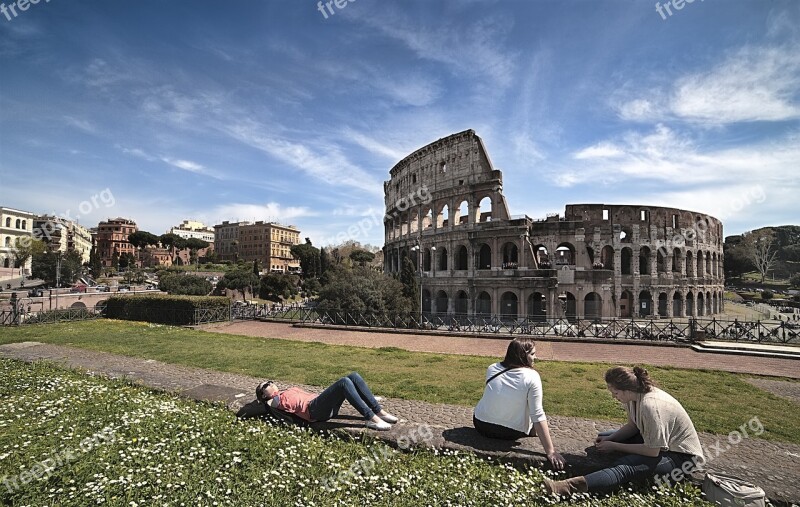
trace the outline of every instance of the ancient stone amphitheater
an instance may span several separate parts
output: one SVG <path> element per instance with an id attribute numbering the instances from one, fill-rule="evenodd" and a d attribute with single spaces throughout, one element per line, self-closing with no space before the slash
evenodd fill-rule
<path id="1" fill-rule="evenodd" d="M 542 320 L 564 317 L 582 319 L 647 317 L 672 318 L 713 315 L 723 311 L 723 234 L 721 221 L 697 212 L 644 205 L 568 204 L 563 217 L 554 214 L 539 220 L 523 215 L 510 215 L 503 193 L 502 172 L 494 169 L 482 140 L 472 129 L 438 140 L 408 155 L 390 170 L 391 179 L 384 183 L 386 208 L 385 227 L 384 268 L 387 273 L 399 273 L 405 256 L 415 264 L 421 285 L 423 312 L 434 315 L 496 316 Z"/>

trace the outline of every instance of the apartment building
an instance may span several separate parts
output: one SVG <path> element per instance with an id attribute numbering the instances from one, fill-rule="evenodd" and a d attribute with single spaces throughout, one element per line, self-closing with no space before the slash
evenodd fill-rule
<path id="1" fill-rule="evenodd" d="M 128 240 L 128 236 L 133 233 L 139 231 L 135 221 L 119 217 L 98 223 L 95 238 L 96 250 L 103 267 L 109 267 L 113 265 L 113 258 L 115 253 L 122 255 L 126 253 L 130 253 L 136 256 L 136 249 Z"/>
<path id="2" fill-rule="evenodd" d="M 72 221 L 58 217 L 49 215 L 38 215 L 34 221 L 33 236 L 45 242 L 50 250 L 63 252 L 74 251 L 80 253 L 82 263 L 88 263 L 92 246 L 92 234 L 88 229 Z"/>
<path id="3" fill-rule="evenodd" d="M 247 222 L 235 222 L 223 221 L 222 224 L 214 225 L 214 244 L 216 253 L 219 260 L 235 261 L 238 260 L 239 250 L 238 251 L 239 239 L 239 228 L 250 224 Z"/>
<path id="4" fill-rule="evenodd" d="M 171 233 L 186 239 L 195 238 L 211 243 L 215 243 L 215 229 L 209 228 L 202 222 L 190 220 L 185 220 L 179 225 L 174 227 L 167 231 L 168 234 Z"/>
<path id="5" fill-rule="evenodd" d="M 272 272 L 288 273 L 298 271 L 300 266 L 299 261 L 293 257 L 290 250 L 292 246 L 298 244 L 300 231 L 293 226 L 286 226 L 270 222 L 259 221 L 252 224 L 240 227 L 239 234 L 239 258 L 248 261 L 258 261 L 264 270 Z"/>
<path id="6" fill-rule="evenodd" d="M 22 268 L 25 274 L 29 274 L 31 266 L 31 259 L 27 259 L 24 266 L 17 266 L 15 262 L 14 249 L 18 239 L 23 238 L 33 239 L 33 234 L 34 220 L 36 216 L 34 213 L 6 207 L 0 207 L 0 269 L 1 267 L 0 275 L 8 277 L 20 273 L 13 268 Z"/>

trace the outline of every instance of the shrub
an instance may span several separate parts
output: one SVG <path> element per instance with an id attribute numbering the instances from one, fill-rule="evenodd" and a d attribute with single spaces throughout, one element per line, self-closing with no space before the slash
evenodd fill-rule
<path id="1" fill-rule="evenodd" d="M 767 300 L 772 299 L 774 294 L 773 293 L 771 290 L 765 289 L 761 294 L 762 301 L 763 300 Z"/>
<path id="2" fill-rule="evenodd" d="M 157 294 L 150 295 L 114 296 L 107 300 L 106 316 L 112 319 L 131 320 L 173 325 L 190 325 L 195 323 L 195 310 L 204 309 L 224 315 L 230 305 L 230 300 L 224 297 L 192 296 L 180 296 Z"/>
<path id="3" fill-rule="evenodd" d="M 800 288 L 800 273 L 798 273 L 793 275 L 790 279 L 790 286 L 792 286 L 796 288 Z"/>
<path id="4" fill-rule="evenodd" d="M 159 277 L 159 289 L 174 295 L 192 295 L 201 296 L 209 294 L 212 290 L 212 286 L 210 282 L 204 278 L 189 274 L 179 273 L 163 272 Z"/>

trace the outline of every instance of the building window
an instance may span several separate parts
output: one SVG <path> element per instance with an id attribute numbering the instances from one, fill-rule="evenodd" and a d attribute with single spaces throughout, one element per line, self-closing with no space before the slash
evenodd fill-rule
<path id="1" fill-rule="evenodd" d="M 609 218 L 609 210 L 607 209 L 603 209 L 603 220 L 608 220 Z"/>

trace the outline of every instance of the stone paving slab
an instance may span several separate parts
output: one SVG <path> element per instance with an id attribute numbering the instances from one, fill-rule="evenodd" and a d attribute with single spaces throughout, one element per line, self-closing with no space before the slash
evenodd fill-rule
<path id="1" fill-rule="evenodd" d="M 254 390 L 260 379 L 248 376 L 164 363 L 158 361 L 33 342 L 0 345 L 0 356 L 28 361 L 50 360 L 71 368 L 77 368 L 113 377 L 130 379 L 146 386 L 201 400 L 222 402 L 241 416 L 256 415 L 264 410 L 254 402 Z M 346 403 L 339 417 L 326 423 L 314 423 L 313 428 L 340 429 L 352 434 L 369 433 L 372 437 L 384 440 L 390 445 L 404 447 L 403 441 L 441 448 L 458 449 L 517 463 L 526 462 L 541 466 L 546 462 L 537 438 L 527 438 L 515 443 L 483 438 L 472 428 L 472 408 L 390 398 L 382 401 L 388 410 L 400 417 L 400 422 L 387 432 L 375 432 L 365 429 L 362 418 Z M 755 438 L 746 438 L 735 444 L 738 439 L 702 433 L 700 437 L 710 459 L 710 468 L 738 475 L 762 486 L 774 501 L 800 504 L 800 445 L 769 442 Z M 614 457 L 595 453 L 591 445 L 597 432 L 614 428 L 616 423 L 577 418 L 553 416 L 548 418 L 555 445 L 570 464 L 572 474 L 580 473 L 606 465 Z M 320 387 L 300 386 L 311 391 L 320 392 Z M 278 382 L 282 389 L 294 384 Z M 433 435 L 425 442 L 419 435 Z M 742 424 L 746 424 L 749 416 L 743 415 Z"/>

